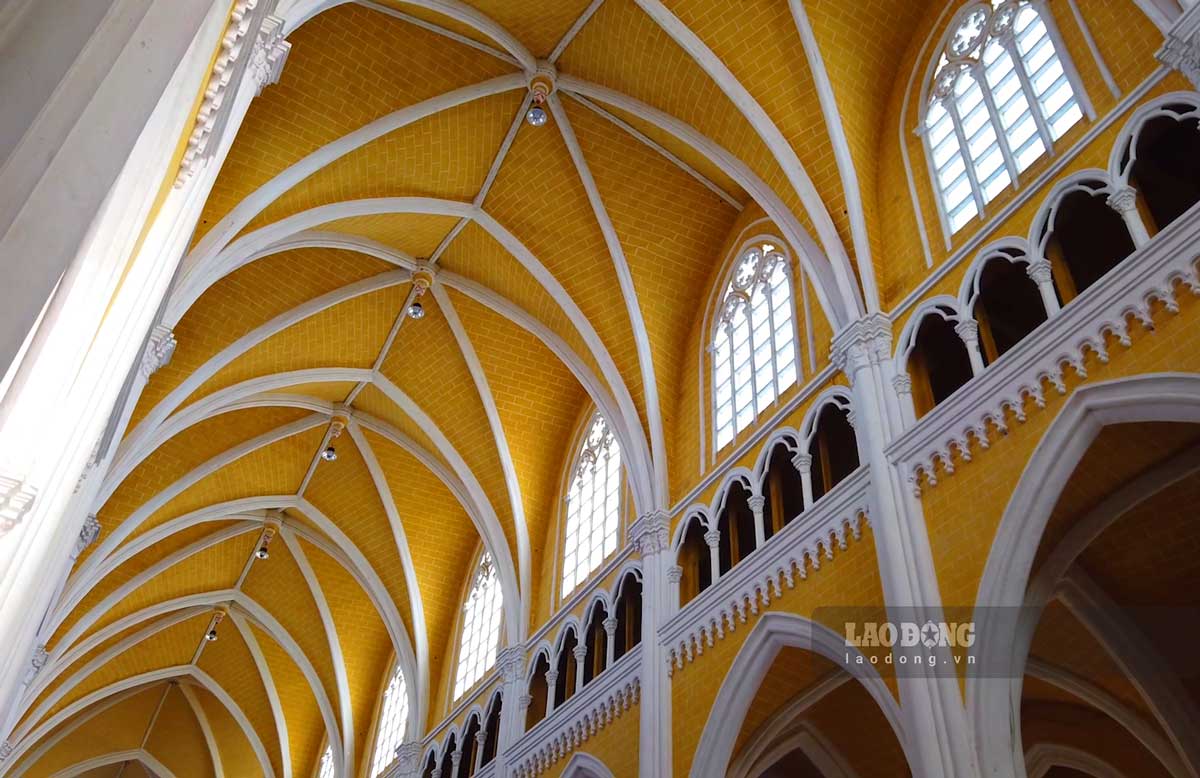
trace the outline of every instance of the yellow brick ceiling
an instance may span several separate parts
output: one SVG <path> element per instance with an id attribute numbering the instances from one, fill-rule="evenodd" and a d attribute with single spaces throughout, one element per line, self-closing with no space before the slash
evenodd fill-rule
<path id="1" fill-rule="evenodd" d="M 691 344 L 727 248 L 764 191 L 810 236 L 826 218 L 845 254 L 854 257 L 844 190 L 807 60 L 787 3 L 776 0 L 673 0 L 665 4 L 760 107 L 811 180 L 816 200 L 798 194 L 794 175 L 706 68 L 633 0 L 603 0 L 565 47 L 559 43 L 591 4 L 588 0 L 467 0 L 536 59 L 557 55 L 558 76 L 617 92 L 635 103 L 558 92 L 563 114 L 539 129 L 520 122 L 528 75 L 490 32 L 405 0 L 337 4 L 290 33 L 292 49 L 281 79 L 253 102 L 200 217 L 189 263 L 238 239 L 253 240 L 285 219 L 322 208 L 287 245 L 213 278 L 171 322 L 179 347 L 141 393 L 98 514 L 102 538 L 81 556 L 48 642 L 52 660 L 22 714 L 21 734 L 52 747 L 21 756 L 29 775 L 43 776 L 95 755 L 94 740 L 117 723 L 178 776 L 214 775 L 202 729 L 211 730 L 226 775 L 260 775 L 260 746 L 270 773 L 311 775 L 329 736 L 319 698 L 331 707 L 334 738 L 353 751 L 356 772 L 370 757 L 371 717 L 400 643 L 418 656 L 413 678 L 430 724 L 441 717 L 464 581 L 487 526 L 518 582 L 516 614 L 545 612 L 552 586 L 539 580 L 553 548 L 566 448 L 598 397 L 622 417 L 631 459 L 656 460 L 662 474 L 632 488 L 642 507 L 671 500 L 665 467 L 678 424 L 695 424 L 682 384 L 695 371 Z M 891 71 L 927 3 L 923 0 L 807 3 L 867 199 L 873 199 L 879 112 L 897 74 Z M 262 187 L 294 164 L 363 126 L 452 92 L 508 76 L 512 83 L 424 115 L 323 161 L 315 173 L 277 190 Z M 709 152 L 654 123 L 633 106 L 640 102 L 694 128 L 766 187 L 754 193 Z M 421 321 L 404 318 L 413 259 L 433 257 L 440 274 Z M 334 412 L 352 418 L 333 463 L 318 458 Z M 252 556 L 266 520 L 283 522 L 266 561 Z M 202 640 L 215 607 L 229 608 L 215 644 Z M 401 197 L 390 205 L 346 212 L 345 202 Z M 571 137 L 587 167 L 591 193 L 572 156 Z M 638 302 L 631 314 L 622 283 Z M 863 208 L 874 230 L 874 202 Z"/>

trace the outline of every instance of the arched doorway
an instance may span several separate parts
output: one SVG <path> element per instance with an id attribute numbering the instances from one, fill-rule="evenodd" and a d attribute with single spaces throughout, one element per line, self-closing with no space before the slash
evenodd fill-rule
<path id="1" fill-rule="evenodd" d="M 1020 777 L 1063 774 L 1171 776 L 1195 774 L 1200 761 L 1200 678 L 1189 655 L 1200 633 L 1200 558 L 1193 549 L 1200 525 L 1193 507 L 1200 498 L 1200 375 L 1158 374 L 1084 386 L 1069 399 L 1035 450 L 1005 511 L 984 574 L 976 607 L 977 663 L 969 672 L 967 699 L 983 771 L 988 775 Z M 1110 773 L 1068 764 L 1033 763 L 1029 757 L 1054 746 L 1085 754 L 1096 765 L 1107 765 Z"/>

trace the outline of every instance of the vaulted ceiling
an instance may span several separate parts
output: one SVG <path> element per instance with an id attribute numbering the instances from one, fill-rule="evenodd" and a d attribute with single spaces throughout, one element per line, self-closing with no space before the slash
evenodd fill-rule
<path id="1" fill-rule="evenodd" d="M 281 79 L 253 102 L 204 209 L 164 316 L 178 343 L 171 363 L 154 374 L 136 404 L 97 509 L 101 538 L 81 555 L 51 620 L 49 660 L 30 688 L 4 775 L 46 776 L 84 762 L 97 775 L 126 762 L 153 774 L 309 776 L 328 741 L 345 776 L 365 771 L 377 702 L 395 655 L 409 676 L 413 725 L 424 729 L 447 711 L 456 619 L 470 566 L 482 543 L 496 559 L 505 593 L 505 643 L 519 643 L 549 615 L 557 503 L 572 439 L 592 409 L 600 408 L 617 434 L 636 511 L 670 504 L 674 470 L 696 467 L 679 428 L 695 424 L 695 405 L 682 404 L 683 385 L 696 383 L 696 351 L 705 305 L 742 230 L 776 233 L 800 258 L 824 318 L 836 325 L 871 304 L 858 260 L 870 242 L 855 234 L 856 209 L 872 228 L 879 109 L 891 92 L 897 60 L 926 5 L 925 0 L 792 0 L 382 0 L 378 2 L 280 1 L 292 48 Z M 834 92 L 863 200 L 849 203 L 810 60 L 818 53 Z M 546 126 L 526 124 L 530 77 L 538 67 L 557 78 Z M 407 318 L 415 271 L 437 274 L 420 319 Z M 280 527 L 264 561 L 254 557 L 267 525 Z M 226 609 L 215 643 L 203 639 L 218 608 Z M 346 419 L 346 430 L 331 441 L 332 418 Z M 332 442 L 336 461 L 319 455 Z M 804 46 L 804 25 L 818 46 Z"/>

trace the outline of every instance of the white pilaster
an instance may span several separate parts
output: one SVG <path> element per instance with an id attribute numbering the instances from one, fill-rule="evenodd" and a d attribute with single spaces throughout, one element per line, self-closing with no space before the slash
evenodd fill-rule
<path id="1" fill-rule="evenodd" d="M 642 516 L 630 526 L 628 535 L 642 561 L 643 585 L 643 603 L 642 630 L 639 774 L 640 778 L 659 778 L 672 774 L 671 688 L 666 654 L 658 638 L 659 628 L 671 614 L 667 568 L 671 565 L 670 544 L 670 519 L 665 510 L 656 510 Z"/>

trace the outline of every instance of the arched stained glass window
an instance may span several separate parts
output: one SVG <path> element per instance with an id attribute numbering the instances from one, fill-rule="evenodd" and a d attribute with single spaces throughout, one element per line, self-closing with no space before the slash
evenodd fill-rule
<path id="1" fill-rule="evenodd" d="M 318 778 L 334 778 L 335 772 L 331 745 L 327 746 L 322 755 L 319 765 L 318 774 Z"/>
<path id="2" fill-rule="evenodd" d="M 406 727 L 408 711 L 408 698 L 404 676 L 398 664 L 384 693 L 376 736 L 371 772 L 372 777 L 380 775 L 395 758 L 395 749 L 402 743 Z"/>
<path id="3" fill-rule="evenodd" d="M 714 440 L 717 451 L 728 444 L 786 389 L 796 383 L 798 375 L 798 355 L 791 274 L 787 257 L 772 243 L 759 243 L 747 249 L 738 260 L 722 298 L 712 349 L 714 398 Z"/>
<path id="4" fill-rule="evenodd" d="M 931 172 L 948 232 L 953 233 L 983 211 L 985 205 L 1006 188 L 1014 184 L 1023 170 L 1053 147 L 1053 143 L 1082 117 L 1080 97 L 1064 65 L 1065 52 L 1058 51 L 1043 11 L 1027 0 L 995 0 L 967 5 L 956 18 L 939 59 L 924 120 L 924 132 Z"/>
<path id="5" fill-rule="evenodd" d="M 462 627 L 453 699 L 458 699 L 478 681 L 495 663 L 498 647 L 502 607 L 502 596 L 500 584 L 493 560 L 488 553 L 484 552 L 475 571 L 469 592 L 463 607 Z"/>
<path id="6" fill-rule="evenodd" d="M 604 418 L 598 414 L 593 417 L 577 460 L 567 494 L 567 509 L 562 580 L 562 596 L 566 596 L 588 577 L 617 546 L 621 489 L 621 460 L 619 447 Z"/>

